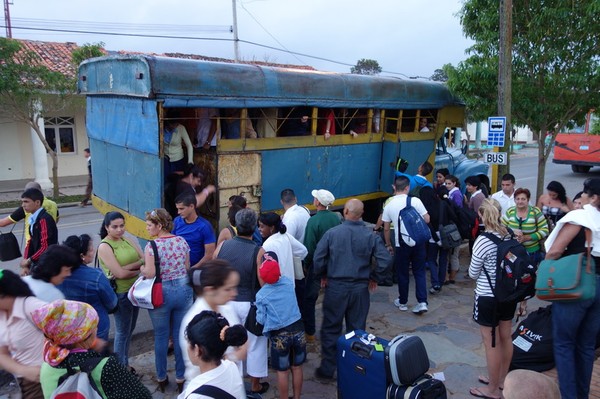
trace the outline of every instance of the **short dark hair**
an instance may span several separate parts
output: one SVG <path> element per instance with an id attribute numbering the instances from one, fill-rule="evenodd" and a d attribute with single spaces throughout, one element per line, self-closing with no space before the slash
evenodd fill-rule
<path id="1" fill-rule="evenodd" d="M 480 188 L 481 184 L 481 179 L 477 176 L 469 176 L 465 179 L 465 183 L 475 187 Z"/>
<path id="2" fill-rule="evenodd" d="M 284 204 L 288 204 L 292 203 L 296 200 L 296 196 L 294 190 L 288 188 L 281 191 L 281 200 Z"/>
<path id="3" fill-rule="evenodd" d="M 450 174 L 448 168 L 441 168 L 436 171 L 436 174 L 440 174 L 444 176 L 445 177 L 449 175 Z"/>
<path id="4" fill-rule="evenodd" d="M 420 165 L 422 170 L 423 176 L 429 175 L 433 170 L 433 166 L 427 161 L 426 161 Z"/>
<path id="5" fill-rule="evenodd" d="M 187 207 L 193 205 L 195 208 L 197 205 L 197 203 L 195 195 L 190 194 L 186 192 L 179 194 L 175 199 L 175 204 L 181 204 Z"/>
<path id="6" fill-rule="evenodd" d="M 245 208 L 243 208 L 237 205 L 233 205 L 229 208 L 228 213 L 228 220 L 231 226 L 236 227 L 235 215 L 241 210 Z"/>
<path id="7" fill-rule="evenodd" d="M 404 176 L 396 176 L 395 180 L 394 181 L 395 190 L 398 192 L 405 190 L 410 185 L 410 181 L 408 177 Z"/>
<path id="8" fill-rule="evenodd" d="M 91 154 L 90 149 L 89 148 L 85 148 L 83 151 Z"/>
<path id="9" fill-rule="evenodd" d="M 30 199 L 35 202 L 36 201 L 40 201 L 40 204 L 42 204 L 44 200 L 44 194 L 39 190 L 35 188 L 30 188 L 28 189 L 27 189 L 22 193 L 21 198 L 25 198 Z"/>
<path id="10" fill-rule="evenodd" d="M 246 208 L 247 204 L 247 202 L 246 198 L 241 195 L 234 195 L 229 198 L 229 202 L 233 205 L 237 205 L 241 207 L 242 208 Z"/>
<path id="11" fill-rule="evenodd" d="M 201 168 L 197 166 L 194 164 L 187 164 L 184 169 L 184 176 L 187 176 L 191 174 L 195 177 L 199 178 L 204 181 L 204 174 Z"/>
<path id="12" fill-rule="evenodd" d="M 50 283 L 51 278 L 60 274 L 62 267 L 65 266 L 72 268 L 79 266 L 81 261 L 79 256 L 74 249 L 66 245 L 54 244 L 49 246 L 45 252 L 41 256 L 38 263 L 32 268 L 31 273 L 32 278 L 45 281 Z"/>
<path id="13" fill-rule="evenodd" d="M 501 181 L 510 181 L 514 184 L 516 180 L 515 181 L 515 176 L 509 173 L 502 175 Z"/>
<path id="14" fill-rule="evenodd" d="M 584 188 L 583 190 L 588 196 L 593 195 L 600 195 L 600 178 L 589 178 L 584 181 Z"/>

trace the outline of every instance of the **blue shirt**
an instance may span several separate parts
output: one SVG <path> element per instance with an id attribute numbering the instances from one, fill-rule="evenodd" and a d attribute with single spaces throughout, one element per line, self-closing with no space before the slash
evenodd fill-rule
<path id="1" fill-rule="evenodd" d="M 411 175 L 397 171 L 395 173 L 395 177 L 402 176 L 409 178 L 410 188 L 409 190 L 412 191 L 418 188 L 423 187 L 429 187 L 433 188 L 433 185 L 426 179 L 422 176 L 418 175 Z"/>
<path id="2" fill-rule="evenodd" d="M 256 295 L 257 317 L 258 322 L 264 325 L 264 332 L 267 337 L 268 332 L 278 330 L 288 326 L 301 319 L 301 315 L 297 303 L 293 282 L 285 276 L 281 276 L 279 280 L 273 284 L 266 284 L 260 289 Z"/>
<path id="3" fill-rule="evenodd" d="M 108 340 L 110 326 L 109 311 L 113 311 L 117 307 L 118 299 L 107 278 L 100 268 L 92 268 L 85 265 L 82 265 L 76 269 L 72 270 L 71 276 L 67 277 L 62 284 L 56 286 L 64 295 L 66 299 L 88 303 L 97 311 L 99 318 L 97 336 L 102 339 Z"/>
<path id="4" fill-rule="evenodd" d="M 205 255 L 205 245 L 215 243 L 216 241 L 212 227 L 208 221 L 203 218 L 198 216 L 194 222 L 188 224 L 181 216 L 177 216 L 174 221 L 173 234 L 184 238 L 190 247 L 190 266 L 193 266 L 199 262 Z"/>

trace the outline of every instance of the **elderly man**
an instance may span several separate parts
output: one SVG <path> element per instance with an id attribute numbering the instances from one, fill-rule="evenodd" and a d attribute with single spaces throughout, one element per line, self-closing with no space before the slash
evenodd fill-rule
<path id="1" fill-rule="evenodd" d="M 379 236 L 373 233 L 372 228 L 367 227 L 361 219 L 364 209 L 363 203 L 357 199 L 350 199 L 346 204 L 344 210 L 345 221 L 340 225 L 332 228 L 325 233 L 317 246 L 313 261 L 315 275 L 321 277 L 325 293 L 323 304 L 323 322 L 321 330 L 322 354 L 320 367 L 316 371 L 316 377 L 329 380 L 333 379 L 336 363 L 336 341 L 342 333 L 342 324 L 345 318 L 346 332 L 365 328 L 370 302 L 369 290 L 374 290 L 391 257 Z M 371 269 L 371 259 L 373 255 L 378 262 L 375 269 Z"/>
<path id="2" fill-rule="evenodd" d="M 306 274 L 304 302 L 301 308 L 302 314 L 304 320 L 306 337 L 308 342 L 313 342 L 315 339 L 316 328 L 315 313 L 315 308 L 320 289 L 320 279 L 316 278 L 313 269 L 313 257 L 318 243 L 326 232 L 330 229 L 339 225 L 341 221 L 339 213 L 330 211 L 328 208 L 335 200 L 334 196 L 330 191 L 322 189 L 312 190 L 313 204 L 317 210 L 316 214 L 308 220 L 304 236 L 304 244 L 308 251 L 308 256 L 304 259 Z"/>

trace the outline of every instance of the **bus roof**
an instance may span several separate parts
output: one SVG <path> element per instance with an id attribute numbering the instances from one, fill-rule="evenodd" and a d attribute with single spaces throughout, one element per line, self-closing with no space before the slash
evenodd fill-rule
<path id="1" fill-rule="evenodd" d="M 300 70 L 243 64 L 236 64 L 143 55 L 118 55 L 88 59 L 79 66 L 78 92 L 88 95 L 119 95 L 164 100 L 164 107 L 206 107 L 223 108 L 304 106 L 338 108 L 423 109 L 431 109 L 455 105 L 464 105 L 460 100 L 453 96 L 444 84 L 387 77 Z"/>

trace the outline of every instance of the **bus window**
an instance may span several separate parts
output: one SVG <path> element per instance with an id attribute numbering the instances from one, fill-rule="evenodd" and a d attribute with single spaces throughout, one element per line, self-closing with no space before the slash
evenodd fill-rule
<path id="1" fill-rule="evenodd" d="M 385 131 L 383 132 L 387 133 L 396 134 L 398 130 L 398 124 L 399 120 L 400 112 L 399 110 L 385 110 L 385 121 L 384 125 L 385 127 Z"/>
<path id="2" fill-rule="evenodd" d="M 248 109 L 239 109 L 233 108 L 231 109 L 223 109 L 221 115 L 221 120 L 222 138 L 227 139 L 253 138 L 257 138 L 257 134 L 251 119 L 248 116 Z M 244 133 L 242 138 L 242 128 Z"/>
<path id="3" fill-rule="evenodd" d="M 401 120 L 401 129 L 400 131 L 404 133 L 417 131 L 417 122 L 418 110 L 403 110 Z"/>
<path id="4" fill-rule="evenodd" d="M 419 116 L 418 121 L 419 119 L 419 124 L 416 131 L 423 132 L 435 131 L 436 127 L 437 116 L 438 110 L 436 109 L 425 109 L 420 111 Z"/>
<path id="5" fill-rule="evenodd" d="M 269 138 L 277 136 L 277 122 L 278 108 L 260 108 L 255 110 L 256 120 L 255 124 L 258 137 L 262 137 Z"/>
<path id="6" fill-rule="evenodd" d="M 284 118 L 281 122 L 281 127 L 279 135 L 281 137 L 306 136 L 311 134 L 311 122 L 310 118 L 312 114 L 312 109 L 307 107 L 296 107 L 294 108 L 286 108 L 282 109 Z"/>
<path id="7" fill-rule="evenodd" d="M 331 135 L 336 135 L 338 131 L 336 119 L 334 110 L 329 108 L 322 108 L 318 110 L 317 134 L 322 135 L 328 134 Z"/>

